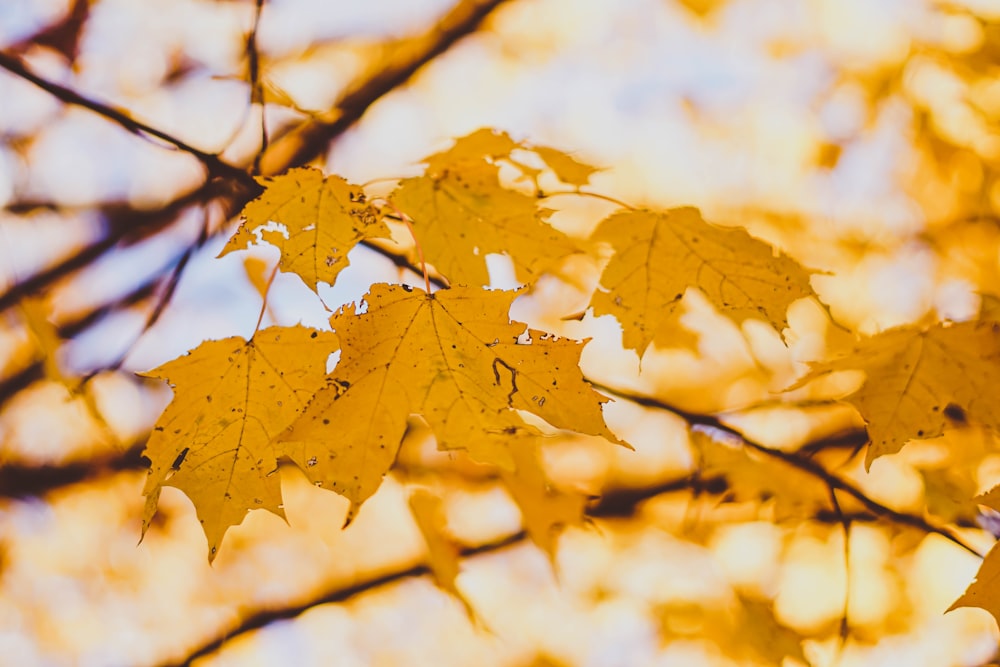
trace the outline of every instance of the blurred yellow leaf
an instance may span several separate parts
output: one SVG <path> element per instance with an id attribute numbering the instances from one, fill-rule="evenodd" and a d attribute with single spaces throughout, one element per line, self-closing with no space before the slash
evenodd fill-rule
<path id="1" fill-rule="evenodd" d="M 974 498 L 976 487 L 975 481 L 965 468 L 959 467 L 919 469 L 924 482 L 927 511 L 948 523 L 967 524 L 974 522 L 977 514 Z"/>
<path id="2" fill-rule="evenodd" d="M 257 257 L 249 256 L 244 259 L 244 269 L 250 282 L 262 298 L 266 299 L 269 285 L 269 279 L 268 265 L 266 261 Z"/>
<path id="3" fill-rule="evenodd" d="M 711 642 L 727 655 L 741 664 L 755 664 L 782 665 L 787 658 L 792 658 L 802 664 L 810 664 L 804 654 L 802 646 L 803 636 L 779 622 L 775 616 L 773 605 L 770 601 L 758 599 L 742 594 L 737 594 L 735 600 L 726 606 L 685 600 L 672 601 L 660 607 L 660 619 L 665 640 L 699 637 Z"/>
<path id="4" fill-rule="evenodd" d="M 533 542 L 546 552 L 552 561 L 556 557 L 556 535 L 565 527 L 583 524 L 587 498 L 581 494 L 564 492 L 554 487 L 541 464 L 537 437 L 532 436 L 531 441 L 509 448 L 515 464 L 513 471 L 501 471 L 501 478 L 521 512 L 525 529 Z"/>
<path id="5" fill-rule="evenodd" d="M 796 388 L 832 371 L 863 370 L 867 377 L 861 388 L 843 400 L 855 406 L 868 425 L 870 444 L 866 457 L 866 468 L 876 457 L 897 452 L 910 440 L 934 438 L 941 435 L 950 421 L 962 422 L 967 418 L 973 423 L 1000 431 L 1000 408 L 994 399 L 994 393 L 1000 379 L 1000 324 L 992 322 L 941 323 L 924 329 L 905 327 L 893 329 L 862 341 L 852 352 L 835 360 L 814 364 L 810 372 L 792 387 Z"/>
<path id="6" fill-rule="evenodd" d="M 591 166 L 578 161 L 571 156 L 561 151 L 552 148 L 541 146 L 534 146 L 530 149 L 538 155 L 553 172 L 560 181 L 578 187 L 588 184 L 590 176 L 598 170 Z"/>
<path id="7" fill-rule="evenodd" d="M 19 305 L 27 328 L 35 342 L 36 347 L 41 354 L 43 368 L 46 376 L 49 380 L 65 385 L 71 392 L 75 392 L 80 384 L 65 376 L 59 364 L 58 357 L 58 352 L 62 342 L 56 327 L 48 318 L 49 310 L 43 300 L 28 297 L 22 300 Z"/>
<path id="8" fill-rule="evenodd" d="M 459 549 L 447 533 L 446 524 L 441 498 L 424 489 L 417 489 L 409 496 L 409 504 L 411 512 L 427 546 L 429 565 L 438 585 L 461 602 L 470 618 L 475 618 L 475 613 L 470 603 L 457 586 L 456 579 L 460 571 L 459 559 L 460 555 Z"/>
<path id="9" fill-rule="evenodd" d="M 779 330 L 787 326 L 786 310 L 793 301 L 813 294 L 807 272 L 798 263 L 784 255 L 776 255 L 771 246 L 752 237 L 742 229 L 717 227 L 706 222 L 696 208 L 685 207 L 662 212 L 643 210 L 616 212 L 601 223 L 593 235 L 594 240 L 610 244 L 615 252 L 600 279 L 601 288 L 594 294 L 590 304 L 596 315 L 611 314 L 622 324 L 624 346 L 642 353 L 670 321 L 688 287 L 699 288 L 716 308 L 738 322 L 751 318 L 765 319 Z"/>
<path id="10" fill-rule="evenodd" d="M 723 502 L 741 502 L 760 503 L 771 499 L 775 505 L 775 519 L 779 521 L 792 517 L 799 518 L 815 516 L 818 511 L 831 508 L 828 488 L 809 475 L 787 464 L 751 451 L 745 447 L 728 443 L 714 438 L 700 430 L 691 430 L 691 442 L 698 454 L 699 472 L 703 478 L 710 479 L 720 475 L 725 478 L 728 488 L 723 497 Z"/>

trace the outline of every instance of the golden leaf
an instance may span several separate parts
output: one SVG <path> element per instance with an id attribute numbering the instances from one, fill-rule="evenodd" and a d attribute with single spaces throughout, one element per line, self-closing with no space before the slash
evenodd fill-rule
<path id="1" fill-rule="evenodd" d="M 506 254 L 513 262 L 518 280 L 527 283 L 554 267 L 562 258 L 581 251 L 580 244 L 545 222 L 552 211 L 539 207 L 537 199 L 500 185 L 498 160 L 504 160 L 534 178 L 538 172 L 510 157 L 512 150 L 527 150 L 504 133 L 486 129 L 480 129 L 456 141 L 452 148 L 424 158 L 427 168 L 423 176 L 403 180 L 390 197 L 393 204 L 413 219 L 417 239 L 423 249 L 425 259 L 453 283 L 481 286 L 490 284 L 485 258 L 489 254 Z M 543 149 L 562 174 L 577 181 L 588 167 L 552 149 Z"/>
<path id="2" fill-rule="evenodd" d="M 509 448 L 514 462 L 514 471 L 501 470 L 501 478 L 521 512 L 525 529 L 534 543 L 547 553 L 551 561 L 555 560 L 558 532 L 571 525 L 582 525 L 587 498 L 583 494 L 563 492 L 553 486 L 542 466 L 540 459 L 538 436 L 528 434 L 525 441 Z"/>
<path id="3" fill-rule="evenodd" d="M 552 148 L 541 146 L 532 146 L 531 151 L 537 154 L 553 172 L 560 181 L 578 187 L 588 184 L 590 176 L 599 170 L 591 166 L 578 161 L 571 156 L 561 151 Z"/>
<path id="4" fill-rule="evenodd" d="M 602 420 L 601 404 L 607 401 L 584 381 L 578 365 L 583 343 L 553 337 L 510 320 L 507 313 L 518 292 L 457 287 L 430 294 L 410 287 L 375 284 L 365 299 L 368 311 L 360 314 L 355 304 L 342 308 L 330 320 L 341 341 L 342 355 L 330 378 L 304 412 L 279 439 L 313 482 L 343 495 L 353 503 L 349 520 L 360 505 L 376 490 L 395 459 L 410 414 L 420 414 L 430 426 L 442 449 L 506 448 L 509 436 L 524 424 L 514 410 L 529 411 L 557 427 L 600 436 L 618 442 Z"/>
<path id="5" fill-rule="evenodd" d="M 986 555 L 978 571 L 975 579 L 968 588 L 946 611 L 950 611 L 963 607 L 974 607 L 984 609 L 992 615 L 1000 626 L 1000 550 L 1000 545 L 995 544 Z"/>
<path id="6" fill-rule="evenodd" d="M 480 286 L 489 285 L 489 277 L 485 258 L 487 254 L 500 253 L 508 255 L 513 262 L 518 280 L 529 283 L 564 257 L 579 251 L 578 244 L 545 222 L 550 211 L 538 208 L 535 198 L 500 186 L 497 166 L 486 162 L 469 162 L 456 169 L 443 169 L 434 176 L 427 175 L 403 180 L 390 197 L 394 204 L 413 219 L 415 232 L 427 261 L 452 282 Z"/>
<path id="7" fill-rule="evenodd" d="M 752 237 L 743 229 L 717 227 L 705 222 L 696 208 L 685 207 L 662 212 L 643 210 L 618 212 L 601 222 L 592 239 L 609 243 L 615 252 L 600 279 L 601 287 L 590 301 L 596 315 L 611 314 L 622 324 L 624 346 L 642 353 L 668 323 L 688 287 L 699 288 L 714 306 L 737 322 L 750 318 L 761 318 L 780 330 L 787 325 L 786 310 L 794 300 L 814 294 L 809 285 L 809 274 L 798 263 L 784 255 L 776 255 L 769 245 Z"/>
<path id="8" fill-rule="evenodd" d="M 459 549 L 447 532 L 441 498 L 424 489 L 417 489 L 409 496 L 409 505 L 415 521 L 427 546 L 429 566 L 438 585 L 445 591 L 452 595 L 462 603 L 470 619 L 475 619 L 475 613 L 470 603 L 457 586 L 456 579 L 460 572 Z"/>
<path id="9" fill-rule="evenodd" d="M 463 163 L 480 161 L 488 159 L 492 161 L 503 158 L 509 158 L 512 151 L 520 147 L 507 133 L 487 128 L 481 128 L 469 134 L 455 140 L 452 147 L 447 150 L 426 157 L 423 161 L 427 166 L 428 174 L 435 175 Z"/>
<path id="10" fill-rule="evenodd" d="M 271 440 L 290 424 L 323 381 L 327 357 L 337 348 L 335 335 L 298 326 L 275 327 L 260 331 L 249 341 L 238 337 L 205 342 L 187 354 L 142 375 L 169 381 L 176 393 L 154 428 L 143 454 L 152 461 L 144 492 L 148 497 L 143 520 L 144 533 L 156 509 L 156 501 L 163 485 L 179 488 L 192 500 L 209 542 L 209 560 L 214 559 L 227 528 L 240 524 L 248 510 L 261 508 L 284 517 L 276 461 L 283 453 L 274 446 Z"/>
<path id="11" fill-rule="evenodd" d="M 910 327 L 895 328 L 863 341 L 849 354 L 836 360 L 814 364 L 810 372 L 791 388 L 797 388 L 828 372 L 857 369 L 866 372 L 865 382 L 857 391 L 844 399 L 855 407 L 867 423 L 870 443 L 866 458 L 866 468 L 876 457 L 897 452 L 910 440 L 933 438 L 941 435 L 950 422 L 969 422 L 1000 431 L 1000 408 L 995 399 L 995 389 L 1000 379 L 1000 322 L 964 322 L 955 324 L 938 324 L 922 330 Z"/>
<path id="12" fill-rule="evenodd" d="M 283 271 L 295 273 L 315 292 L 319 281 L 332 285 L 339 273 L 350 264 L 346 256 L 355 245 L 365 239 L 390 237 L 390 232 L 377 209 L 368 204 L 362 189 L 333 174 L 324 178 L 321 172 L 312 168 L 297 168 L 277 177 L 257 179 L 266 188 L 263 193 L 245 206 L 242 213 L 244 221 L 222 250 L 220 256 L 258 242 L 256 232 L 260 231 L 261 239 L 281 249 L 280 267 Z M 283 225 L 287 234 L 267 228 L 269 221 Z"/>

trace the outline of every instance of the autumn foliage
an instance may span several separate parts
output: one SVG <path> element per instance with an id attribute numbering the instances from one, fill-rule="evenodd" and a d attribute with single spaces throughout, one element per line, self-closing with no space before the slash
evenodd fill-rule
<path id="1" fill-rule="evenodd" d="M 608 401 L 583 378 L 578 364 L 583 341 L 568 340 L 510 319 L 512 301 L 572 254 L 610 252 L 589 300 L 592 315 L 612 314 L 623 329 L 623 345 L 642 355 L 651 343 L 666 346 L 684 338 L 678 311 L 689 288 L 699 291 L 720 312 L 737 322 L 759 317 L 780 331 L 787 327 L 786 310 L 796 299 L 815 298 L 808 269 L 739 228 L 721 228 L 703 220 L 697 209 L 638 210 L 626 205 L 599 223 L 590 238 L 573 238 L 547 225 L 546 193 L 537 185 L 544 169 L 573 190 L 561 194 L 585 198 L 588 175 L 596 170 L 555 149 L 518 145 L 506 133 L 484 129 L 457 140 L 450 150 L 427 157 L 425 175 L 405 180 L 380 202 L 371 203 L 363 188 L 308 168 L 260 181 L 265 191 L 244 209 L 243 222 L 222 254 L 256 243 L 270 243 L 281 251 L 278 269 L 297 274 L 310 288 L 335 281 L 353 247 L 363 241 L 393 238 L 388 223 L 402 224 L 414 238 L 409 260 L 423 272 L 427 288 L 374 283 L 361 303 L 341 307 L 330 319 L 332 333 L 298 326 L 262 329 L 250 340 L 211 341 L 148 374 L 169 381 L 177 395 L 155 428 L 145 453 L 151 462 L 144 526 L 151 524 L 162 485 L 177 486 L 194 501 L 214 559 L 228 527 L 239 524 L 249 509 L 267 509 L 283 517 L 280 489 L 274 473 L 282 457 L 293 461 L 314 485 L 340 493 L 350 501 L 345 528 L 392 467 L 412 416 L 423 418 L 441 450 L 466 450 L 475 461 L 505 470 L 537 499 L 549 486 L 535 456 L 546 430 L 575 431 L 627 446 L 604 423 L 600 405 Z M 940 437 L 949 425 L 972 424 L 1000 430 L 991 394 L 1000 353 L 1000 324 L 987 320 L 896 329 L 863 340 L 831 361 L 818 361 L 789 391 L 836 371 L 864 370 L 864 383 L 845 398 L 865 420 L 870 438 L 864 463 L 899 451 L 907 441 Z M 490 289 L 485 254 L 507 255 L 524 287 L 517 290 Z M 552 531 L 583 519 L 582 503 L 573 517 L 559 517 L 532 535 L 546 548 Z M 432 547 L 432 558 L 443 587 L 455 592 L 456 567 L 443 565 Z M 990 607 L 976 585 L 958 602 Z M 502 164 L 521 172 L 512 187 L 500 183 Z M 429 500 L 412 505 L 423 526 Z M 540 510 L 533 504 L 521 503 L 525 517 Z M 325 373 L 328 358 L 341 353 L 331 372 Z M 432 271 L 441 287 L 432 291 L 427 271 Z M 515 187 L 527 179 L 535 193 Z"/>
<path id="2" fill-rule="evenodd" d="M 125 588 L 156 630 L 84 659 L 85 664 L 244 664 L 291 626 L 276 652 L 302 647 L 314 664 L 420 663 L 409 651 L 422 635 L 448 663 L 563 667 L 570 664 L 867 665 L 924 659 L 927 665 L 992 664 L 1000 616 L 1000 404 L 1000 187 L 996 61 L 1000 40 L 996 11 L 930 2 L 923 9 L 943 27 L 871 43 L 838 33 L 843 15 L 879 11 L 849 3 L 813 3 L 822 19 L 763 46 L 769 67 L 829 55 L 830 79 L 807 85 L 821 122 L 784 128 L 778 102 L 733 119 L 712 109 L 725 87 L 687 90 L 674 113 L 701 118 L 699 141 L 733 132 L 738 144 L 770 126 L 767 155 L 790 162 L 738 173 L 764 194 L 729 202 L 724 178 L 689 156 L 673 182 L 642 170 L 665 146 L 644 134 L 626 148 L 643 159 L 601 162 L 579 146 L 497 123 L 444 121 L 436 139 L 376 141 L 354 131 L 380 99 L 434 74 L 432 64 L 469 34 L 506 35 L 501 57 L 520 64 L 604 33 L 579 5 L 548 0 L 461 0 L 420 36 L 289 46 L 267 32 L 269 17 L 284 17 L 279 2 L 204 3 L 241 17 L 235 70 L 218 72 L 172 53 L 157 89 L 209 72 L 198 84 L 242 87 L 247 114 L 215 149 L 69 84 L 87 66 L 86 27 L 107 0 L 80 0 L 35 37 L 0 48 L 0 69 L 52 102 L 122 131 L 145 148 L 191 163 L 172 189 L 138 188 L 128 201 L 48 202 L 12 185 L 0 227 L 13 240 L 44 233 L 47 215 L 85 221 L 73 251 L 35 266 L 11 249 L 1 288 L 0 427 L 0 664 L 5 626 L 31 628 L 40 660 L 51 640 L 54 665 L 85 643 L 85 622 L 59 623 L 61 605 L 94 604 L 104 586 Z M 907 128 L 897 185 L 867 181 L 867 161 L 887 126 Z M 747 3 L 682 0 L 667 3 L 695 34 L 709 34 Z M 176 302 L 195 263 L 207 302 L 250 301 L 217 321 L 204 303 L 194 316 Z M 376 142 L 395 170 L 358 177 L 336 151 L 367 150 Z M 38 610 L 18 611 L 50 578 L 85 588 Z M 63 518 L 55 551 L 32 536 L 56 516 L 96 516 L 89 533 Z M 35 135 L 12 130 L 4 155 L 45 156 Z M 114 266 L 122 254 L 150 247 L 146 279 Z M 377 648 L 348 658 L 348 634 L 369 629 Z M 653 84 L 626 89 L 614 105 L 642 107 Z M 303 100 L 335 72 L 345 80 L 315 106 Z M 88 290 L 105 263 L 117 289 L 96 298 Z M 823 199 L 819 180 L 840 195 L 859 189 L 863 206 Z M 79 543 L 106 558 L 103 570 L 74 557 Z M 187 326 L 203 316 L 222 335 L 188 335 Z M 131 340 L 113 329 L 122 314 L 139 318 Z M 938 637 L 966 638 L 970 645 L 928 648 Z M 208 282 L 204 266 L 226 267 L 228 278 Z M 603 7 L 636 28 L 646 18 Z M 782 173 L 807 168 L 790 193 Z M 684 152 L 682 139 L 670 133 L 666 151 Z"/>

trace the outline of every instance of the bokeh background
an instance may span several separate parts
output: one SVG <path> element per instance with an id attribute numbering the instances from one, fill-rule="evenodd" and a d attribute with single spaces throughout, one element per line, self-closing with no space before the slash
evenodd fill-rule
<path id="1" fill-rule="evenodd" d="M 692 296 L 686 321 L 698 338 L 689 348 L 649 351 L 641 367 L 610 318 L 563 319 L 586 306 L 587 267 L 544 281 L 515 307 L 519 318 L 566 335 L 593 337 L 582 360 L 587 375 L 702 415 L 720 415 L 768 446 L 809 453 L 891 509 L 953 527 L 985 552 L 994 538 L 978 527 L 974 495 L 1000 480 L 993 436 L 969 429 L 879 460 L 865 473 L 857 452 L 860 420 L 828 398 L 774 394 L 844 339 L 914 322 L 973 317 L 997 293 L 1000 191 L 1000 3 L 987 0 L 448 0 L 336 2 L 317 0 L 7 0 L 0 5 L 0 607 L 0 664 L 5 665 L 643 665 L 985 665 L 995 658 L 998 632 L 993 618 L 979 609 L 944 612 L 972 580 L 980 561 L 938 535 L 857 510 L 846 525 L 822 484 L 734 449 L 709 463 L 677 413 L 619 399 L 605 410 L 609 424 L 635 451 L 568 434 L 553 438 L 544 461 L 560 487 L 593 496 L 590 522 L 563 531 L 552 558 L 522 535 L 520 511 L 496 476 L 460 457 L 440 455 L 416 424 L 394 472 L 348 530 L 340 530 L 347 503 L 281 468 L 288 522 L 256 512 L 231 532 L 212 567 L 191 504 L 176 490 L 164 490 L 158 519 L 139 546 L 144 439 L 171 395 L 166 386 L 136 376 L 208 340 L 252 333 L 261 302 L 247 269 L 277 260 L 267 249 L 216 258 L 238 214 L 243 183 L 127 121 L 136 120 L 247 172 L 275 174 L 294 164 L 312 163 L 374 188 L 420 171 L 419 159 L 482 126 L 503 129 L 519 140 L 557 147 L 597 167 L 590 189 L 640 206 L 699 206 L 709 221 L 746 227 L 816 271 L 813 284 L 838 326 L 815 301 L 794 305 L 785 338 L 752 323 L 739 330 Z M 326 326 L 327 309 L 362 297 L 373 280 L 416 280 L 383 254 L 359 247 L 336 286 L 321 289 L 321 303 L 293 276 L 277 276 L 264 322 Z M 432 484 L 444 495 L 451 537 L 470 550 L 457 583 L 478 618 L 435 585 L 423 564 L 426 547 L 405 502 L 412 484 Z M 557 225 L 585 230 L 612 209 L 600 200 L 553 197 Z M 715 487 L 693 474 L 709 464 L 724 472 Z M 87 106 L 124 111 L 119 123 Z M 510 282 L 498 261 L 496 284 Z"/>

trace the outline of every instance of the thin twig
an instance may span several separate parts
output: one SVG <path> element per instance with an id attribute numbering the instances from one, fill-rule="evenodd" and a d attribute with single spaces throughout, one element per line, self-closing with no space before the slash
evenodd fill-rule
<path id="1" fill-rule="evenodd" d="M 129 470 L 138 471 L 148 467 L 148 461 L 143 461 L 142 454 L 145 447 L 145 437 L 125 451 L 109 453 L 79 461 L 54 465 L 31 466 L 8 463 L 0 467 L 0 498 L 22 499 L 39 497 L 49 492 L 79 483 L 92 481 L 105 476 Z"/>
<path id="2" fill-rule="evenodd" d="M 312 120 L 286 136 L 293 144 L 280 172 L 292 165 L 306 164 L 317 156 L 313 147 L 318 144 L 327 145 L 359 120 L 374 102 L 407 83 L 415 73 L 425 65 L 447 51 L 462 38 L 477 31 L 483 22 L 500 6 L 510 0 L 463 0 L 438 21 L 433 37 L 414 49 L 414 54 L 402 62 L 385 67 L 361 85 L 352 89 L 343 96 L 335 106 L 339 114 L 333 121 Z M 271 149 L 280 149 L 280 143 L 274 140 Z"/>
<path id="3" fill-rule="evenodd" d="M 159 298 L 154 307 L 147 317 L 140 332 L 114 361 L 90 372 L 84 378 L 84 382 L 88 381 L 101 372 L 118 370 L 122 365 L 145 333 L 155 325 L 171 301 L 185 269 L 194 252 L 202 247 L 208 239 L 208 212 L 206 211 L 200 234 L 194 242 L 187 248 L 171 271 Z"/>
<path id="4" fill-rule="evenodd" d="M 246 182 L 250 177 L 244 170 L 222 161 L 217 155 L 206 153 L 163 131 L 134 119 L 125 111 L 87 97 L 67 87 L 44 78 L 28 69 L 19 58 L 13 55 L 0 51 L 0 67 L 19 77 L 36 85 L 64 103 L 87 109 L 117 124 L 129 132 L 141 137 L 149 136 L 157 138 L 194 157 L 205 166 L 210 176 L 229 179 L 239 182 Z"/>
<path id="5" fill-rule="evenodd" d="M 588 379 L 598 391 L 648 407 L 665 410 L 682 418 L 690 424 L 711 428 L 740 439 L 745 446 L 770 458 L 776 459 L 821 481 L 829 487 L 845 492 L 874 513 L 890 521 L 941 536 L 982 559 L 985 555 L 946 527 L 935 525 L 922 517 L 897 511 L 874 500 L 851 482 L 829 471 L 813 459 L 804 457 L 797 452 L 788 452 L 768 447 L 751 439 L 737 429 L 726 424 L 716 416 L 692 413 L 653 397 L 613 388 Z"/>
<path id="6" fill-rule="evenodd" d="M 266 119 L 266 105 L 264 99 L 262 82 L 260 77 L 259 58 L 259 51 L 257 45 L 257 39 L 264 0 L 256 0 L 253 24 L 247 40 L 248 73 L 251 92 L 251 103 L 260 105 L 261 123 L 261 145 L 254 157 L 251 169 L 251 174 L 259 174 L 261 161 L 263 156 L 267 149 L 269 141 Z"/>
<path id="7" fill-rule="evenodd" d="M 373 577 L 349 586 L 339 586 L 329 590 L 301 604 L 275 609 L 264 610 L 253 613 L 245 618 L 235 627 L 206 642 L 175 662 L 165 663 L 162 667 L 189 667 L 195 660 L 216 652 L 225 644 L 235 638 L 266 626 L 277 621 L 292 619 L 320 605 L 345 602 L 364 593 L 407 579 L 431 574 L 431 567 L 422 563 Z M 460 552 L 461 557 L 471 558 L 481 554 L 494 553 L 525 541 L 527 537 L 526 531 L 519 531 L 476 546 L 463 548 Z"/>
<path id="8" fill-rule="evenodd" d="M 210 181 L 182 195 L 160 209 L 145 211 L 127 207 L 107 207 L 103 211 L 109 230 L 104 237 L 89 244 L 75 253 L 13 285 L 6 292 L 0 293 L 0 312 L 16 304 L 22 299 L 38 292 L 102 257 L 108 251 L 122 244 L 139 240 L 175 223 L 185 211 L 195 206 L 206 206 L 215 200 L 223 204 L 223 213 L 228 218 L 239 209 L 226 208 L 226 202 L 234 203 L 257 196 L 263 189 L 255 182 L 253 189 L 244 195 L 233 194 L 232 189 L 224 181 Z"/>
<path id="9" fill-rule="evenodd" d="M 385 586 L 405 579 L 431 575 L 430 567 L 425 564 L 415 564 L 389 573 L 381 574 L 351 585 L 335 587 L 322 592 L 305 602 L 275 609 L 271 608 L 249 613 L 242 621 L 192 650 L 176 662 L 164 663 L 163 667 L 175 667 L 188 666 L 198 659 L 214 653 L 234 639 L 260 629 L 274 622 L 293 619 L 312 609 L 325 604 L 342 603 Z M 616 519 L 633 516 L 639 504 L 666 493 L 699 489 L 715 494 L 724 494 L 726 483 L 722 478 L 700 479 L 695 475 L 687 475 L 647 487 L 609 490 L 587 510 L 587 515 L 594 518 Z M 477 545 L 463 548 L 459 554 L 465 558 L 494 552 L 527 540 L 526 532 L 520 531 Z M 873 514 L 857 513 L 846 514 L 841 512 L 820 509 L 812 519 L 821 523 L 872 522 L 882 518 Z"/>
<path id="10" fill-rule="evenodd" d="M 399 219 L 406 227 L 413 241 L 418 257 L 420 267 L 424 281 L 426 294 L 431 294 L 431 284 L 422 245 L 416 233 L 411 218 L 398 209 L 390 200 L 385 200 L 386 205 L 395 212 Z"/>
<path id="11" fill-rule="evenodd" d="M 281 173 L 290 168 L 307 164 L 326 151 L 330 143 L 353 126 L 375 102 L 405 83 L 420 69 L 445 52 L 462 38 L 476 31 L 487 17 L 507 0 L 462 1 L 439 22 L 439 29 L 433 38 L 403 61 L 385 69 L 351 87 L 334 107 L 335 122 L 325 123 L 312 120 L 306 121 L 285 136 L 294 138 L 295 147 L 290 150 L 272 139 L 268 154 L 277 153 L 270 173 Z M 53 282 L 91 263 L 132 233 L 166 224 L 190 206 L 219 201 L 229 218 L 261 192 L 261 188 L 247 173 L 240 171 L 239 183 L 235 186 L 210 180 L 157 211 L 118 211 L 118 219 L 107 236 L 52 266 L 16 284 L 0 295 L 0 310 L 4 310 L 28 295 L 36 293 Z M 405 259 L 377 246 L 365 243 L 367 247 L 387 256 L 398 266 L 409 266 Z"/>
<path id="12" fill-rule="evenodd" d="M 260 329 L 260 327 L 266 312 L 267 312 L 268 298 L 269 291 L 272 285 L 278 271 L 280 265 L 277 261 L 272 269 L 265 285 L 265 289 L 261 295 L 262 301 L 257 320 L 254 328 L 254 332 L 251 336 L 252 339 Z"/>
<path id="13" fill-rule="evenodd" d="M 840 626 L 840 644 L 838 648 L 838 653 L 842 652 L 849 636 L 849 611 L 851 578 L 850 555 L 850 521 L 842 510 L 836 495 L 836 489 L 828 485 L 827 487 L 833 509 L 838 518 L 843 531 L 844 541 L 843 551 L 845 575 L 845 588 L 843 604 L 843 611 Z"/>

